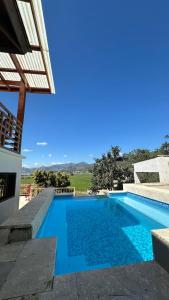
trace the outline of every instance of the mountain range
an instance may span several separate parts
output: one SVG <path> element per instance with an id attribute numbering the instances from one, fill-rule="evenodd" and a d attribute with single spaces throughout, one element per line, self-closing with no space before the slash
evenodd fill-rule
<path id="1" fill-rule="evenodd" d="M 91 170 L 92 166 L 93 165 L 85 162 L 80 162 L 78 163 L 70 163 L 60 164 L 56 164 L 49 166 L 42 166 L 33 168 L 29 168 L 23 167 L 22 170 L 22 174 L 25 175 L 30 174 L 34 171 L 38 169 L 39 170 L 45 170 L 50 171 L 48 170 L 55 171 L 65 171 L 73 173 L 80 172 L 86 172 Z"/>

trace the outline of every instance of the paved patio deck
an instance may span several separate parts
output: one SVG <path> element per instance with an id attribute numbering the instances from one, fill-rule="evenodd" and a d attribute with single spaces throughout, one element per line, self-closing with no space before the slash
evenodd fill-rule
<path id="1" fill-rule="evenodd" d="M 89 300 L 162 300 L 169 300 L 169 275 L 160 265 L 155 262 L 147 262 L 139 264 L 84 272 L 61 276 L 51 277 L 51 269 L 52 271 L 51 261 L 53 261 L 53 256 L 49 246 L 45 247 L 45 251 L 42 251 L 46 243 L 44 238 L 42 241 L 38 240 L 31 240 L 27 242 L 18 243 L 14 243 L 10 245 L 0 246 L 0 299 L 3 300 L 9 299 L 14 300 Z M 48 256 L 49 252 L 51 258 L 49 264 L 45 260 Z M 53 246 L 53 241 L 47 245 Z"/>
<path id="2" fill-rule="evenodd" d="M 106 269 L 76 273 L 68 275 L 54 277 L 53 274 L 55 255 L 55 239 L 31 239 L 27 241 L 17 242 L 7 245 L 8 229 L 4 229 L 0 231 L 0 300 L 8 300 L 6 299 L 16 300 L 94 300 L 169 300 L 169 274 L 156 262 L 147 262 L 133 265 L 118 267 L 114 267 Z"/>

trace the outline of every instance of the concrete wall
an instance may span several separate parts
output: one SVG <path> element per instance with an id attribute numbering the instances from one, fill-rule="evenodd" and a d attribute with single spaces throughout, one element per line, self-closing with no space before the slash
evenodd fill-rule
<path id="1" fill-rule="evenodd" d="M 15 197 L 9 199 L 2 202 L 0 202 L 0 223 L 1 223 L 10 216 L 17 211 L 17 210 L 19 206 L 19 201 L 20 183 L 22 164 L 22 156 L 2 148 L 0 148 L 0 172 L 4 172 L 4 173 L 8 172 L 13 173 L 17 173 L 16 178 L 16 182 Z"/>
<path id="2" fill-rule="evenodd" d="M 139 176 L 138 172 L 158 172 L 159 174 L 160 182 L 163 183 L 169 183 L 169 157 L 158 157 L 156 158 L 144 161 L 137 163 L 134 164 L 134 177 L 135 183 L 140 183 Z"/>

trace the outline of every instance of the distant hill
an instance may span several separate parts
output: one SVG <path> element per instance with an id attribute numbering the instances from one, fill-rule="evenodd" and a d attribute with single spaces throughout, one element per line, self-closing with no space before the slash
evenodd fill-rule
<path id="1" fill-rule="evenodd" d="M 77 163 L 73 163 L 57 164 L 49 166 L 44 166 L 33 168 L 27 168 L 23 167 L 22 170 L 22 175 L 25 175 L 30 174 L 34 171 L 38 169 L 39 170 L 41 169 L 49 171 L 49 170 L 54 171 L 65 171 L 74 173 L 77 172 L 86 172 L 91 170 L 92 166 L 92 164 L 89 164 L 85 162 L 81 162 Z"/>

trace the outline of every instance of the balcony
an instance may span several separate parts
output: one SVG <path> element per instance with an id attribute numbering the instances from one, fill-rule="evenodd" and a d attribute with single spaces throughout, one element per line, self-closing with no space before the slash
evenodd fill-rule
<path id="1" fill-rule="evenodd" d="M 22 123 L 5 107 L 0 101 L 0 147 L 1 147 L 10 151 L 20 154 L 21 150 L 22 129 Z"/>

